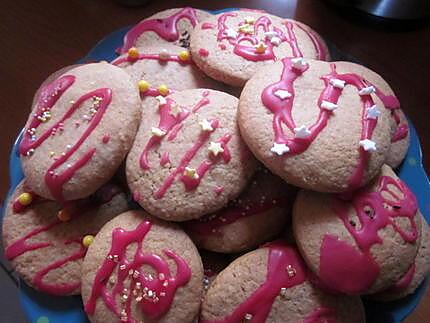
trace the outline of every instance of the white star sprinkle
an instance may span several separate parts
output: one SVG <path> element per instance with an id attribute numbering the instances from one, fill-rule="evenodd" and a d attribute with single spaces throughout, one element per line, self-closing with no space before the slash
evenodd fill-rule
<path id="1" fill-rule="evenodd" d="M 343 89 L 345 86 L 345 82 L 344 80 L 336 79 L 330 79 L 329 83 L 334 87 L 336 88 Z"/>
<path id="2" fill-rule="evenodd" d="M 156 96 L 157 101 L 159 102 L 159 106 L 163 106 L 163 105 L 167 104 L 167 100 L 163 96 L 159 95 L 160 96 Z"/>
<path id="3" fill-rule="evenodd" d="M 359 95 L 368 95 L 375 92 L 375 90 L 374 86 L 367 86 L 369 87 L 365 87 L 358 91 Z"/>
<path id="4" fill-rule="evenodd" d="M 295 136 L 297 138 L 307 138 L 311 133 L 311 131 L 304 125 L 302 125 L 302 126 L 294 128 Z"/>
<path id="5" fill-rule="evenodd" d="M 289 91 L 281 89 L 278 89 L 278 90 L 274 92 L 274 95 L 281 99 L 282 100 L 287 99 L 285 98 L 290 98 L 292 95 Z"/>
<path id="6" fill-rule="evenodd" d="M 225 29 L 225 33 L 228 38 L 236 38 L 238 34 L 236 31 L 230 28 L 226 30 Z"/>
<path id="7" fill-rule="evenodd" d="M 152 127 L 151 130 L 152 135 L 153 135 L 157 137 L 162 137 L 167 133 L 161 129 L 157 127 Z"/>
<path id="8" fill-rule="evenodd" d="M 291 59 L 292 65 L 295 69 L 300 70 L 300 71 L 307 67 L 308 63 L 301 57 L 297 57 L 299 58 L 293 58 Z"/>
<path id="9" fill-rule="evenodd" d="M 207 119 L 203 119 L 203 120 L 199 122 L 199 124 L 201 127 L 203 131 L 208 131 L 210 132 L 214 130 L 211 124 Z"/>
<path id="10" fill-rule="evenodd" d="M 199 175 L 197 173 L 195 168 L 187 167 L 185 167 L 184 175 L 193 179 L 198 179 L 199 177 Z"/>
<path id="11" fill-rule="evenodd" d="M 367 119 L 377 119 L 378 117 L 381 113 L 377 106 L 378 105 L 374 105 L 367 109 L 366 116 Z"/>
<path id="12" fill-rule="evenodd" d="M 275 36 L 276 37 L 272 37 L 270 40 L 271 44 L 276 45 L 274 46 L 279 46 L 281 42 L 282 42 L 280 38 Z"/>
<path id="13" fill-rule="evenodd" d="M 214 156 L 218 156 L 217 155 L 224 152 L 224 148 L 223 150 L 221 143 L 215 142 L 210 142 L 208 149 Z"/>
<path id="14" fill-rule="evenodd" d="M 376 143 L 374 141 L 367 139 L 363 140 L 360 140 L 359 145 L 366 151 L 376 151 Z"/>
<path id="15" fill-rule="evenodd" d="M 268 31 L 264 33 L 265 37 L 270 40 L 274 37 L 278 36 L 278 33 L 274 31 Z"/>
<path id="16" fill-rule="evenodd" d="M 338 105 L 334 103 L 324 100 L 322 100 L 321 104 L 321 108 L 322 108 L 329 111 L 333 111 L 337 109 L 338 107 Z"/>
<path id="17" fill-rule="evenodd" d="M 274 153 L 280 156 L 290 151 L 289 147 L 285 144 L 284 143 L 280 144 L 275 142 L 270 150 Z"/>

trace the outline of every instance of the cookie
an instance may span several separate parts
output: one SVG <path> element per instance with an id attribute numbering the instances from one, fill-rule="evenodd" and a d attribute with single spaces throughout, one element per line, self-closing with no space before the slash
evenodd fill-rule
<path id="1" fill-rule="evenodd" d="M 251 78 L 258 69 L 284 57 L 304 57 L 314 59 L 328 60 L 329 56 L 326 45 L 318 35 L 306 25 L 289 19 L 285 19 L 262 12 L 237 10 L 239 11 L 227 12 L 212 16 L 198 24 L 191 36 L 190 48 L 193 59 L 200 69 L 212 78 L 233 86 L 243 86 L 247 80 Z"/>
<path id="2" fill-rule="evenodd" d="M 296 249 L 281 242 L 276 242 L 246 254 L 237 259 L 218 275 L 206 294 L 202 307 L 201 316 L 201 322 L 205 323 L 222 322 L 311 322 L 321 321 L 334 322 L 365 322 L 363 306 L 359 297 L 329 295 L 319 290 L 310 283 L 307 274 L 307 268 Z"/>
<path id="3" fill-rule="evenodd" d="M 274 173 L 295 186 L 322 192 L 340 192 L 353 190 L 369 182 L 379 171 L 385 160 L 391 144 L 391 111 L 398 109 L 399 103 L 388 84 L 377 74 L 362 66 L 347 62 L 327 62 L 286 58 L 258 71 L 243 89 L 239 102 L 238 121 L 243 139 L 257 158 Z"/>
<path id="4" fill-rule="evenodd" d="M 415 292 L 415 291 L 430 273 L 430 228 L 423 216 L 420 222 L 422 222 L 421 233 L 421 241 L 415 261 L 404 275 L 396 284 L 385 291 L 376 294 L 370 295 L 371 299 L 381 301 L 390 301 L 402 298 Z"/>
<path id="5" fill-rule="evenodd" d="M 173 221 L 183 221 L 197 218 L 222 208 L 231 200 L 237 197 L 245 186 L 256 168 L 256 162 L 241 139 L 236 121 L 237 98 L 219 91 L 204 89 L 194 89 L 176 92 L 166 97 L 148 98 L 143 104 L 145 112 L 132 148 L 127 158 L 126 165 L 127 181 L 135 199 L 145 210 L 158 217 Z"/>
<path id="6" fill-rule="evenodd" d="M 177 225 L 153 218 L 144 212 L 135 210 L 123 213 L 106 224 L 97 235 L 90 247 L 84 261 L 82 272 L 82 296 L 85 311 L 88 315 L 91 322 L 116 322 L 120 321 L 129 322 L 190 322 L 198 314 L 203 288 L 202 284 L 203 274 L 202 262 L 196 248 L 190 239 Z"/>
<path id="7" fill-rule="evenodd" d="M 40 291 L 51 294 L 60 295 L 80 294 L 81 276 L 81 266 L 88 247 L 94 236 L 104 224 L 118 214 L 126 211 L 128 207 L 125 195 L 117 186 L 107 184 L 89 198 L 68 203 L 63 207 L 54 201 L 47 200 L 35 194 L 27 186 L 25 182 L 21 182 L 17 187 L 7 203 L 3 221 L 3 243 L 5 251 L 5 256 L 11 263 L 14 269 L 27 284 Z"/>
<path id="8" fill-rule="evenodd" d="M 119 53 L 126 53 L 132 47 L 144 47 L 156 44 L 165 45 L 171 43 L 185 48 L 189 48 L 190 39 L 190 35 L 198 22 L 208 18 L 212 15 L 207 12 L 189 7 L 181 8 L 168 9 L 157 13 L 152 16 L 145 19 L 140 22 L 133 27 L 125 34 L 122 45 L 118 50 Z"/>
<path id="9" fill-rule="evenodd" d="M 406 156 L 409 147 L 410 141 L 410 134 L 408 122 L 404 113 L 401 109 L 395 109 L 391 111 L 392 129 L 391 143 L 390 148 L 388 152 L 387 158 L 385 163 L 391 167 L 394 168 L 398 167 Z"/>
<path id="10" fill-rule="evenodd" d="M 133 82 L 140 87 L 142 97 L 155 93 L 161 96 L 160 89 L 162 93 L 164 87 L 168 90 L 182 90 L 196 88 L 221 88 L 221 84 L 213 80 L 208 77 L 198 69 L 192 61 L 189 51 L 181 47 L 171 44 L 157 44 L 139 48 L 134 48 L 127 53 L 113 60 L 112 64 L 120 67 L 126 71 L 130 76 Z"/>
<path id="11" fill-rule="evenodd" d="M 62 202 L 87 197 L 111 178 L 129 150 L 136 133 L 140 117 L 140 103 L 137 88 L 131 81 L 127 73 L 119 68 L 107 63 L 94 63 L 80 66 L 68 71 L 43 88 L 27 122 L 19 148 L 22 166 L 28 185 L 37 195 Z"/>
<path id="12" fill-rule="evenodd" d="M 351 294 L 368 294 L 384 290 L 391 286 L 403 276 L 414 261 L 420 243 L 421 218 L 415 196 L 388 166 L 384 165 L 379 176 L 369 185 L 353 193 L 342 195 L 325 194 L 303 190 L 299 193 L 293 208 L 293 229 L 298 247 L 311 270 L 316 274 L 322 285 L 331 290 Z"/>
<path id="13" fill-rule="evenodd" d="M 290 218 L 290 211 L 294 197 L 294 190 L 279 178 L 269 173 L 265 168 L 256 173 L 248 186 L 238 198 L 230 202 L 227 207 L 213 214 L 207 215 L 195 220 L 184 222 L 186 230 L 197 246 L 211 251 L 227 253 L 238 252 L 249 249 L 274 238 L 282 232 Z"/>

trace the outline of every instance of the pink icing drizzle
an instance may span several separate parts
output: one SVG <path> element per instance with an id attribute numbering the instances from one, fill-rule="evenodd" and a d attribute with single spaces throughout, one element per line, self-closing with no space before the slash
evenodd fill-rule
<path id="1" fill-rule="evenodd" d="M 414 277 L 416 269 L 416 265 L 415 264 L 416 263 L 412 264 L 408 270 L 404 275 L 393 287 L 389 289 L 390 292 L 394 292 L 403 290 L 407 288 L 411 283 Z"/>
<path id="2" fill-rule="evenodd" d="M 122 56 L 117 58 L 110 63 L 117 66 L 124 63 L 133 63 L 137 61 L 147 59 L 154 60 L 158 60 L 162 62 L 166 62 L 168 61 L 172 62 L 176 62 L 184 65 L 193 63 L 190 59 L 185 61 L 180 59 L 178 55 L 170 55 L 168 56 L 170 57 L 161 59 L 159 54 L 139 54 L 137 58 L 133 58 L 127 55 Z"/>
<path id="3" fill-rule="evenodd" d="M 169 310 L 177 289 L 187 284 L 191 277 L 191 270 L 185 260 L 170 250 L 163 250 L 164 254 L 176 264 L 176 273 L 172 274 L 167 261 L 158 255 L 150 253 L 146 253 L 142 250 L 144 238 L 151 228 L 152 224 L 148 221 L 143 221 L 133 230 L 127 231 L 121 228 L 117 228 L 112 231 L 112 241 L 110 250 L 107 257 L 101 265 L 95 276 L 90 297 L 84 306 L 86 313 L 93 315 L 95 310 L 97 300 L 100 296 L 107 307 L 118 316 L 121 316 L 117 303 L 117 296 L 127 295 L 127 300 L 122 304 L 122 309 L 126 314 L 124 322 L 135 322 L 132 316 L 131 304 L 136 298 L 132 291 L 141 290 L 146 290 L 148 294 L 134 304 L 142 310 L 143 314 L 152 319 L 160 318 Z M 134 242 L 138 244 L 132 260 L 127 259 L 126 255 L 127 247 Z M 156 272 L 155 278 L 147 274 L 142 270 L 142 266 L 151 266 Z M 111 275 L 117 276 L 115 282 L 110 290 L 106 286 Z M 136 276 L 129 275 L 130 271 L 140 273 Z M 112 260 L 109 256 L 118 256 L 118 261 Z M 125 286 L 125 281 L 130 278 L 130 284 Z M 141 289 L 137 288 L 137 283 L 141 284 Z"/>
<path id="4" fill-rule="evenodd" d="M 202 24 L 201 28 L 204 29 L 213 29 L 217 26 L 215 24 L 206 22 Z"/>
<path id="5" fill-rule="evenodd" d="M 205 48 L 200 48 L 198 52 L 199 55 L 203 57 L 207 57 L 209 54 L 208 50 L 204 49 Z"/>
<path id="6" fill-rule="evenodd" d="M 279 295 L 281 288 L 290 288 L 301 284 L 306 281 L 306 268 L 303 261 L 297 251 L 281 242 L 275 242 L 266 246 L 269 250 L 266 280 L 252 295 L 237 307 L 231 314 L 224 318 L 219 320 L 202 320 L 201 323 L 231 323 L 242 322 L 246 314 L 252 315 L 252 322 L 257 323 L 263 323 L 267 318 L 271 310 L 275 298 Z M 291 277 L 288 274 L 286 268 L 290 265 L 295 271 L 295 275 Z M 310 321 L 314 323 L 319 321 Z"/>
<path id="7" fill-rule="evenodd" d="M 218 185 L 214 188 L 214 192 L 218 195 L 222 194 L 224 191 L 224 187 L 222 186 L 218 186 Z"/>
<path id="8" fill-rule="evenodd" d="M 320 307 L 316 309 L 309 315 L 303 320 L 303 323 L 336 323 L 336 311 L 332 308 L 322 307 Z"/>
<path id="9" fill-rule="evenodd" d="M 106 144 L 110 141 L 110 136 L 106 134 L 102 137 L 102 141 L 105 145 Z"/>
<path id="10" fill-rule="evenodd" d="M 320 255 L 320 272 L 319 277 L 324 284 L 338 291 L 351 294 L 363 293 L 369 289 L 379 276 L 379 266 L 373 258 L 370 250 L 373 245 L 384 243 L 378 235 L 379 230 L 389 225 L 408 243 L 414 243 L 418 235 L 414 220 L 417 210 L 417 203 L 416 198 L 403 182 L 387 176 L 382 176 L 379 180 L 377 192 L 358 191 L 349 203 L 340 200 L 336 200 L 335 210 L 349 232 L 356 242 L 358 249 L 346 242 L 333 235 L 326 235 L 321 246 Z M 394 222 L 395 218 L 407 218 L 411 225 L 411 232 L 404 231 Z M 351 203 L 360 222 L 359 226 L 348 217 L 348 208 Z M 403 197 L 388 189 L 391 184 L 403 193 Z M 391 199 L 384 198 L 383 192 L 390 195 Z"/>
<path id="11" fill-rule="evenodd" d="M 177 27 L 178 20 L 185 19 L 189 20 L 193 27 L 197 24 L 198 20 L 197 17 L 196 12 L 193 8 L 187 7 L 168 17 L 161 19 L 150 19 L 144 20 L 139 23 L 129 30 L 124 37 L 123 46 L 119 50 L 120 53 L 125 53 L 129 49 L 134 46 L 138 38 L 145 32 L 150 31 L 154 32 L 162 38 L 166 40 L 171 42 L 175 41 L 179 39 L 179 33 Z"/>
<path id="12" fill-rule="evenodd" d="M 314 46 L 317 53 L 317 59 L 320 60 L 328 60 L 328 53 L 325 46 L 322 42 L 319 36 L 314 33 L 311 29 L 308 29 L 303 26 L 299 24 L 295 24 L 295 26 L 296 26 L 306 33 L 311 40 Z"/>
<path id="13" fill-rule="evenodd" d="M 161 157 L 160 161 L 160 165 L 163 166 L 167 165 L 166 164 L 170 163 L 169 154 L 168 152 L 164 152 Z"/>
<path id="14" fill-rule="evenodd" d="M 82 135 L 74 145 L 62 155 L 58 157 L 48 169 L 45 175 L 45 182 L 53 198 L 59 201 L 64 201 L 62 190 L 64 184 L 69 181 L 80 168 L 84 167 L 96 152 L 96 148 L 89 149 L 75 162 L 58 174 L 54 171 L 61 166 L 77 151 L 101 120 L 112 98 L 112 91 L 107 88 L 101 88 L 87 93 L 80 97 L 73 103 L 68 111 L 62 116 L 60 120 L 39 136 L 36 140 L 32 140 L 30 134 L 26 131 L 20 145 L 20 150 L 21 155 L 26 155 L 31 149 L 35 149 L 54 133 L 59 127 L 77 111 L 84 102 L 95 97 L 100 97 L 101 101 L 97 107 L 97 111 L 89 122 L 87 128 Z M 50 111 L 53 106 L 65 91 L 75 82 L 75 76 L 65 75 L 54 81 L 43 89 L 38 101 L 36 104 L 35 114 L 28 124 L 27 129 L 38 128 L 42 122 L 36 117 L 46 111 Z"/>

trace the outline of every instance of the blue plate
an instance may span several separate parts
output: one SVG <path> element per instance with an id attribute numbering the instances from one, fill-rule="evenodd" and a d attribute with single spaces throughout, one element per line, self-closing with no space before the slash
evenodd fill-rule
<path id="1" fill-rule="evenodd" d="M 71 297 L 55 297 L 36 291 L 20 281 L 20 299 L 25 312 L 31 322 L 40 323 L 77 323 L 88 322 L 82 307 L 81 298 L 77 296 Z M 409 122 L 411 142 L 406 158 L 397 171 L 401 179 L 407 183 L 417 197 L 420 209 L 425 218 L 430 222 L 430 184 L 422 164 L 422 153 L 418 137 L 414 126 Z M 414 294 L 395 302 L 383 303 L 365 301 L 366 314 L 368 322 L 400 322 L 413 311 L 424 294 L 426 283 L 424 282 Z M 110 61 L 116 57 L 115 51 L 122 43 L 123 36 L 131 27 L 126 27 L 112 33 L 102 40 L 82 59 L 77 63 L 81 63 L 104 60 Z M 22 131 L 14 144 L 10 157 L 10 175 L 11 185 L 8 197 L 23 178 L 18 148 L 22 133 Z M 211 12 L 214 13 L 236 10 L 233 8 Z"/>

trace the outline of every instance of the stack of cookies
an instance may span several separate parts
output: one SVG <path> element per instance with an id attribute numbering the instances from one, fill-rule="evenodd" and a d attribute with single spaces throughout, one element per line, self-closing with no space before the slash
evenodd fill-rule
<path id="1" fill-rule="evenodd" d="M 5 254 L 23 280 L 39 291 L 61 296 L 81 294 L 85 311 L 92 322 L 347 322 L 365 322 L 361 296 L 383 301 L 398 299 L 414 292 L 430 271 L 430 229 L 419 211 L 414 193 L 392 171 L 402 162 L 409 145 L 408 123 L 391 88 L 378 74 L 362 66 L 347 62 L 332 62 L 324 40 L 309 27 L 297 21 L 282 18 L 260 11 L 243 9 L 215 15 L 191 8 L 168 9 L 138 23 L 126 34 L 116 60 L 68 67 L 50 76 L 37 91 L 19 148 L 25 178 L 9 199 L 3 223 Z"/>

